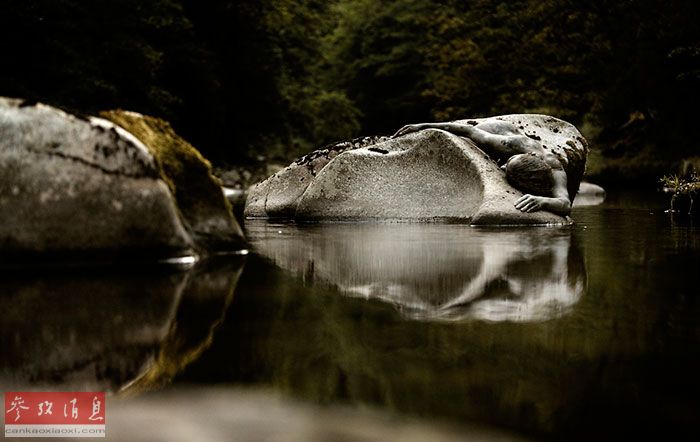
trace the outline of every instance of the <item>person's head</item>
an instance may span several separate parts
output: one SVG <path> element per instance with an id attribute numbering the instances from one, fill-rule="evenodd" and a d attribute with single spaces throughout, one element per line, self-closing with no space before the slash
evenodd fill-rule
<path id="1" fill-rule="evenodd" d="M 511 157 L 504 166 L 507 180 L 512 186 L 525 193 L 542 196 L 551 196 L 554 184 L 552 173 L 552 169 L 539 155 L 533 154 L 519 154 Z"/>

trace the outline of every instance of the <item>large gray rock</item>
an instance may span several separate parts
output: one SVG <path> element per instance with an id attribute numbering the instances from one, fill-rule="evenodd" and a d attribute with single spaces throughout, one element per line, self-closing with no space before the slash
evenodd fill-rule
<path id="1" fill-rule="evenodd" d="M 204 254 L 223 251 L 239 250 L 245 247 L 244 235 L 233 215 L 231 206 L 225 197 L 220 181 L 212 175 L 211 165 L 193 146 L 176 134 L 172 127 L 164 120 L 127 111 L 104 111 L 100 115 L 123 128 L 143 142 L 155 159 L 159 167 L 160 176 L 166 183 L 174 196 L 177 207 L 185 226 L 193 239 L 198 251 Z"/>
<path id="2" fill-rule="evenodd" d="M 341 153 L 351 150 L 367 147 L 388 140 L 388 137 L 364 137 L 345 142 L 341 142 L 312 152 L 298 159 L 288 167 L 281 170 L 262 182 L 252 187 L 247 199 L 244 213 L 245 217 L 266 218 L 292 218 L 296 216 L 298 203 L 308 186 L 314 181 L 317 174 L 332 160 Z"/>
<path id="3" fill-rule="evenodd" d="M 374 219 L 448 220 L 481 225 L 564 224 L 569 220 L 548 212 L 523 213 L 514 208 L 514 203 L 523 194 L 508 184 L 504 171 L 470 140 L 439 130 L 426 130 L 395 139 L 384 139 L 376 144 L 346 147 L 336 151 L 329 149 L 311 154 L 312 160 L 301 159 L 251 189 L 244 214 L 250 218 L 291 218 L 299 220 L 351 220 Z M 574 126 L 556 118 L 542 115 L 509 115 L 493 118 L 513 122 L 527 135 L 539 140 L 567 163 L 573 196 L 583 173 L 587 148 L 585 140 Z M 487 119 L 463 120 L 480 123 Z"/>
<path id="4" fill-rule="evenodd" d="M 158 166 L 146 147 L 128 132 L 108 121 L 96 118 L 79 118 L 45 105 L 24 105 L 22 101 L 0 98 L 0 212 L 3 221 L 0 225 L 0 249 L 5 257 L 13 255 L 88 254 L 98 252 L 111 257 L 113 253 L 160 257 L 191 253 L 193 242 L 182 222 L 173 197 L 166 184 L 159 176 Z"/>

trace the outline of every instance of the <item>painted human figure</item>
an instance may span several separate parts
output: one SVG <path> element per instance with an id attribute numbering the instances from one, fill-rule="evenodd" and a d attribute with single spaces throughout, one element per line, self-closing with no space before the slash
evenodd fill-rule
<path id="1" fill-rule="evenodd" d="M 567 171 L 560 155 L 534 138 L 528 136 L 511 123 L 494 119 L 479 122 L 471 121 L 464 123 L 453 122 L 412 124 L 404 126 L 393 137 L 401 136 L 426 129 L 439 129 L 447 131 L 455 135 L 468 138 L 499 164 L 504 171 L 510 184 L 525 194 L 514 203 L 517 209 L 524 212 L 532 212 L 544 210 L 564 216 L 569 214 L 576 189 L 572 192 Z"/>

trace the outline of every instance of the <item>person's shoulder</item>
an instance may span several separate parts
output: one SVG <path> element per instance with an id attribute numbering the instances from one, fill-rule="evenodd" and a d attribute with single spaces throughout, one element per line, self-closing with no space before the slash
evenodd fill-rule
<path id="1" fill-rule="evenodd" d="M 536 141 L 525 135 L 513 135 L 511 136 L 507 136 L 505 143 L 514 150 L 518 153 L 528 153 L 537 152 L 542 149 L 541 144 Z"/>

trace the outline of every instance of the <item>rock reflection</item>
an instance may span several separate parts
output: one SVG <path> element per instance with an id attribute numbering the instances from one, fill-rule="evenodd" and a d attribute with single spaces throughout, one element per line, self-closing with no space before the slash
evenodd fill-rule
<path id="1" fill-rule="evenodd" d="M 332 283 L 347 295 L 381 300 L 395 305 L 405 317 L 427 320 L 450 320 L 479 319 L 491 321 L 540 321 L 558 317 L 570 310 L 580 299 L 586 289 L 586 271 L 581 251 L 572 237 L 572 229 L 534 228 L 499 230 L 484 230 L 465 226 L 434 224 L 329 224 L 302 226 L 254 222 L 246 224 L 252 244 L 259 253 L 271 259 L 279 266 L 316 282 Z"/>
<path id="2" fill-rule="evenodd" d="M 143 265 L 116 270 L 104 267 L 84 268 L 0 269 L 0 304 L 4 317 L 0 325 L 0 337 L 3 354 L 0 360 L 0 386 L 13 389 L 34 389 L 38 388 L 95 391 L 145 390 L 166 382 L 209 345 L 214 328 L 221 320 L 230 302 L 245 259 L 235 255 L 204 260 L 187 269 L 178 264 Z"/>

